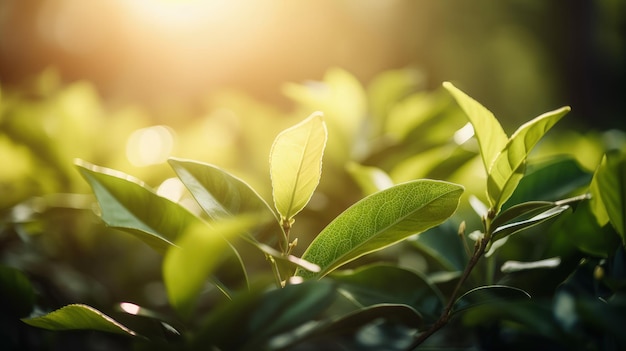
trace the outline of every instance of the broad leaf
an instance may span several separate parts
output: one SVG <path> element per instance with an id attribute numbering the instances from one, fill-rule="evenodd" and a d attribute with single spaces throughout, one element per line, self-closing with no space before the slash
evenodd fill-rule
<path id="1" fill-rule="evenodd" d="M 210 226 L 201 223 L 188 228 L 176 242 L 177 247 L 170 248 L 166 253 L 163 264 L 163 276 L 170 303 L 184 317 L 190 317 L 196 303 L 197 297 L 208 278 L 222 261 L 224 251 L 229 249 L 228 240 L 245 233 L 256 224 L 257 220 L 253 217 L 237 217 L 232 219 L 219 221 Z"/>
<path id="2" fill-rule="evenodd" d="M 322 158 L 327 138 L 327 132 L 322 113 L 316 112 L 300 123 L 281 132 L 274 141 L 270 154 L 270 173 L 272 182 L 273 196 L 276 209 L 283 219 L 290 220 L 306 206 L 319 182 L 321 175 Z"/>
<path id="3" fill-rule="evenodd" d="M 452 310 L 453 314 L 472 308 L 478 305 L 489 303 L 493 303 L 494 301 L 503 299 L 508 300 L 525 300 L 531 297 L 528 293 L 521 289 L 509 286 L 499 285 L 491 285 L 487 286 L 483 286 L 475 288 L 465 293 L 456 300 Z"/>
<path id="4" fill-rule="evenodd" d="M 127 231 L 136 236 L 159 252 L 164 253 L 168 247 L 172 246 L 174 241 L 190 224 L 198 222 L 198 218 L 181 206 L 169 200 L 158 195 L 140 181 L 128 175 L 121 172 L 97 166 L 81 160 L 77 160 L 76 164 L 81 174 L 87 181 L 92 188 L 99 204 L 103 221 L 109 226 Z"/>
<path id="5" fill-rule="evenodd" d="M 21 320 L 26 323 L 33 326 L 45 329 L 57 331 L 64 330 L 95 330 L 113 333 L 133 336 L 137 336 L 136 333 L 103 313 L 89 306 L 80 304 L 71 304 L 43 316 L 31 318 L 25 318 Z"/>
<path id="6" fill-rule="evenodd" d="M 543 114 L 519 127 L 517 131 L 512 135 L 506 145 L 493 161 L 488 170 L 488 195 L 493 208 L 496 214 L 511 195 L 524 175 L 524 168 L 527 157 L 532 149 L 541 138 L 546 134 L 548 130 L 560 120 L 566 113 L 570 111 L 570 107 L 562 107 L 562 108 L 549 112 Z"/>
<path id="7" fill-rule="evenodd" d="M 439 290 L 423 277 L 414 272 L 399 267 L 388 265 L 369 265 L 354 271 L 347 271 L 337 272 L 331 276 L 334 280 L 339 282 L 339 292 L 343 293 L 355 302 L 362 306 L 368 306 L 385 303 L 409 305 L 426 317 L 430 317 L 433 323 L 443 308 L 443 297 Z"/>
<path id="8" fill-rule="evenodd" d="M 606 154 L 594 175 L 591 186 L 592 198 L 592 209 L 598 220 L 602 226 L 608 220 L 619 234 L 624 242 L 626 242 L 626 235 L 625 231 L 626 223 L 626 216 L 624 212 L 626 207 L 626 156 L 615 153 Z"/>
<path id="9" fill-rule="evenodd" d="M 458 224 L 453 224 L 453 221 L 446 221 L 441 225 L 416 236 L 410 237 L 408 242 L 423 254 L 429 256 L 433 261 L 438 263 L 444 271 L 457 273 L 460 274 L 466 266 L 468 258 L 464 246 L 463 240 L 458 234 Z"/>
<path id="10" fill-rule="evenodd" d="M 478 102 L 464 93 L 449 82 L 444 82 L 443 87 L 449 91 L 466 114 L 473 127 L 476 138 L 479 144 L 481 155 L 485 169 L 488 172 L 493 162 L 496 158 L 499 152 L 505 147 L 508 138 L 498 121 L 492 113 Z"/>
<path id="11" fill-rule="evenodd" d="M 362 199 L 335 218 L 314 240 L 303 254 L 302 258 L 318 265 L 323 269 L 316 277 L 322 277 L 340 266 L 366 254 L 379 250 L 440 224 L 453 214 L 458 206 L 463 187 L 459 185 L 435 180 L 418 180 L 400 184 Z M 299 270 L 295 273 L 307 277 L 312 277 L 311 273 Z"/>
<path id="12" fill-rule="evenodd" d="M 267 229 L 259 233 L 259 240 L 263 241 L 270 240 L 269 236 L 280 237 L 282 229 L 269 205 L 248 184 L 225 171 L 215 166 L 193 161 L 178 159 L 170 159 L 169 163 L 198 203 L 209 217 L 215 220 L 238 215 L 259 215 L 267 218 L 270 224 Z"/>

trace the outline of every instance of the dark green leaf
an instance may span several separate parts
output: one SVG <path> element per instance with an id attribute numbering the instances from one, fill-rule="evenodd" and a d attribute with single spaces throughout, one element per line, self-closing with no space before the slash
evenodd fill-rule
<path id="1" fill-rule="evenodd" d="M 370 265 L 351 271 L 336 272 L 332 275 L 333 279 L 339 282 L 339 291 L 362 306 L 367 306 L 385 303 L 410 305 L 423 315 L 434 319 L 441 311 L 443 307 L 443 297 L 437 288 L 421 276 L 414 272 L 394 266 L 386 265 Z"/>
<path id="2" fill-rule="evenodd" d="M 8 266 L 0 265 L 0 311 L 15 318 L 26 316 L 32 311 L 35 301 L 35 292 L 28 278 L 23 273 L 16 269 Z"/>
<path id="3" fill-rule="evenodd" d="M 537 225 L 557 216 L 569 209 L 571 207 L 568 205 L 558 205 L 552 207 L 547 210 L 536 215 L 528 219 L 503 225 L 497 228 L 493 231 L 492 238 L 492 242 L 496 240 L 502 239 L 508 236 Z"/>

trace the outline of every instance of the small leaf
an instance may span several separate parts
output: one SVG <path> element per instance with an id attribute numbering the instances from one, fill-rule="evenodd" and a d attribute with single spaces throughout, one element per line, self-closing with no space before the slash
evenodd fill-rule
<path id="1" fill-rule="evenodd" d="M 419 180 L 400 184 L 362 199 L 335 218 L 314 240 L 301 257 L 320 266 L 322 270 L 316 277 L 322 277 L 340 266 L 366 254 L 379 250 L 440 224 L 453 214 L 458 206 L 463 187 L 455 184 L 432 180 Z M 299 270 L 295 273 L 309 278 L 312 274 Z"/>
<path id="2" fill-rule="evenodd" d="M 495 229 L 493 232 L 491 242 L 495 241 L 506 237 L 513 234 L 544 222 L 559 215 L 571 207 L 568 205 L 557 205 L 552 207 L 547 210 L 528 219 L 503 225 Z"/>
<path id="3" fill-rule="evenodd" d="M 133 336 L 137 336 L 136 333 L 103 313 L 89 306 L 80 304 L 71 304 L 43 316 L 31 318 L 25 318 L 21 320 L 32 326 L 55 331 L 68 330 L 95 330 L 113 333 Z"/>
<path id="4" fill-rule="evenodd" d="M 211 165 L 193 161 L 171 158 L 169 163 L 190 192 L 208 216 L 215 220 L 240 215 L 260 215 L 267 218 L 270 225 L 258 234 L 258 240 L 265 241 L 270 239 L 270 235 L 277 236 L 282 232 L 282 228 L 275 217 L 274 213 L 269 206 L 256 191 L 243 181 L 223 170 Z"/>
<path id="5" fill-rule="evenodd" d="M 503 211 L 495 218 L 493 220 L 491 224 L 492 228 L 497 228 L 513 220 L 523 216 L 528 217 L 532 216 L 556 206 L 554 202 L 544 201 L 530 201 L 515 205 Z"/>
<path id="6" fill-rule="evenodd" d="M 316 112 L 300 123 L 281 132 L 274 141 L 270 154 L 270 173 L 272 181 L 273 196 L 276 209 L 283 219 L 290 220 L 306 206 L 319 182 L 321 175 L 322 158 L 327 138 L 327 132 L 322 113 Z"/>
<path id="7" fill-rule="evenodd" d="M 488 172 L 493 162 L 496 158 L 499 152 L 505 147 L 508 138 L 498 121 L 492 113 L 478 102 L 464 93 L 449 82 L 444 82 L 442 86 L 450 92 L 464 111 L 473 127 L 476 137 L 478 141 L 485 170 Z"/>
<path id="8" fill-rule="evenodd" d="M 602 225 L 608 219 L 617 232 L 621 237 L 623 242 L 626 242 L 626 217 L 625 213 L 626 203 L 626 158 L 623 154 L 611 153 L 607 153 L 595 173 L 591 183 L 592 201 L 592 208 L 593 212 L 599 220 L 598 222 Z"/>
<path id="9" fill-rule="evenodd" d="M 202 223 L 192 226 L 176 241 L 177 247 L 172 247 L 167 251 L 163 263 L 163 276 L 170 303 L 184 317 L 189 318 L 195 306 L 197 297 L 208 278 L 222 261 L 224 252 L 230 248 L 228 240 L 236 236 L 242 235 L 257 223 L 255 217 L 237 217 L 231 219 L 219 221 L 210 226 Z"/>
<path id="10" fill-rule="evenodd" d="M 98 166 L 77 159 L 76 164 L 81 174 L 87 181 L 92 188 L 100 206 L 102 220 L 109 226 L 129 232 L 151 246 L 156 250 L 163 253 L 172 245 L 174 240 L 190 225 L 200 220 L 180 205 L 158 195 L 137 179 L 121 172 Z"/>
<path id="11" fill-rule="evenodd" d="M 526 159 L 532 149 L 541 138 L 546 134 L 548 130 L 560 120 L 564 115 L 570 111 L 570 107 L 562 107 L 562 108 L 549 112 L 543 114 L 519 127 L 517 131 L 512 135 L 506 145 L 493 161 L 488 170 L 488 194 L 493 208 L 497 213 L 505 202 L 513 193 L 523 176 Z"/>
<path id="12" fill-rule="evenodd" d="M 483 286 L 472 289 L 461 296 L 456 300 L 451 312 L 454 314 L 469 309 L 482 304 L 491 303 L 495 301 L 504 299 L 507 300 L 525 300 L 531 297 L 528 293 L 521 289 L 509 286 L 499 285 L 491 285 L 487 286 Z"/>

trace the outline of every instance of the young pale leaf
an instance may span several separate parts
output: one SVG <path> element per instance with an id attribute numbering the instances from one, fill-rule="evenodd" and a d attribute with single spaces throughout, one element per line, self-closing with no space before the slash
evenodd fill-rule
<path id="1" fill-rule="evenodd" d="M 32 326 L 55 331 L 68 330 L 95 330 L 113 333 L 133 336 L 137 336 L 137 333 L 121 324 L 103 313 L 89 306 L 80 304 L 72 304 L 61 308 L 48 314 L 38 317 L 21 319 L 26 323 Z"/>
<path id="2" fill-rule="evenodd" d="M 508 138 L 497 119 L 491 112 L 478 102 L 464 93 L 449 82 L 444 82 L 443 87 L 449 91 L 466 114 L 473 127 L 476 138 L 479 144 L 481 155 L 485 169 L 488 172 L 493 162 L 496 158 L 498 154 L 506 145 Z"/>
<path id="3" fill-rule="evenodd" d="M 302 122 L 281 132 L 276 138 L 272 146 L 270 154 L 270 171 L 275 207 L 282 218 L 290 220 L 306 206 L 319 182 L 321 175 L 322 158 L 327 138 L 327 129 L 321 112 L 315 112 Z"/>
<path id="4" fill-rule="evenodd" d="M 459 185 L 441 181 L 429 180 L 418 180 L 400 184 L 369 196 L 356 203 L 338 216 L 317 236 L 301 257 L 320 266 L 322 270 L 316 276 L 321 277 L 341 266 L 361 256 L 384 248 L 400 241 L 414 234 L 420 233 L 443 222 L 454 213 L 458 206 L 463 187 Z M 295 273 L 305 277 L 310 277 L 314 274 L 300 270 Z"/>
<path id="5" fill-rule="evenodd" d="M 257 239 L 264 241 L 265 237 L 271 235 L 275 236 L 281 233 L 282 229 L 275 217 L 274 213 L 269 206 L 256 191 L 243 181 L 223 170 L 214 166 L 198 162 L 179 159 L 170 159 L 168 162 L 208 216 L 215 220 L 226 218 L 237 215 L 258 215 L 266 218 L 270 224 L 264 231 L 257 233 Z"/>
<path id="6" fill-rule="evenodd" d="M 623 242 L 626 242 L 626 235 L 625 231 L 626 223 L 626 216 L 624 213 L 626 206 L 626 156 L 614 153 L 607 153 L 593 176 L 590 189 L 592 194 L 592 210 L 598 221 L 602 225 L 609 221 L 621 237 Z"/>
<path id="7" fill-rule="evenodd" d="M 121 172 L 97 166 L 81 160 L 76 160 L 76 167 L 92 188 L 99 204 L 103 221 L 109 226 L 129 232 L 151 246 L 156 250 L 163 253 L 172 245 L 174 240 L 190 225 L 200 220 L 181 206 L 169 200 L 158 195 L 137 179 Z"/>
<path id="8" fill-rule="evenodd" d="M 566 106 L 550 112 L 545 113 L 519 127 L 517 131 L 512 135 L 506 145 L 493 161 L 488 170 L 488 195 L 495 211 L 497 213 L 505 202 L 510 197 L 524 175 L 524 168 L 527 157 L 532 149 L 536 144 L 564 115 L 570 111 L 570 108 Z"/>
<path id="9" fill-rule="evenodd" d="M 219 221 L 210 226 L 202 223 L 189 227 L 176 242 L 177 247 L 172 247 L 167 251 L 163 263 L 163 278 L 171 305 L 184 317 L 190 317 L 196 304 L 197 297 L 208 278 L 219 265 L 223 257 L 223 252 L 229 249 L 228 239 L 244 234 L 257 223 L 257 219 L 253 217 L 236 217 L 231 219 Z"/>
<path id="10" fill-rule="evenodd" d="M 393 181 L 386 172 L 379 168 L 375 167 L 361 165 L 355 162 L 351 162 L 346 165 L 346 169 L 353 179 L 360 187 L 364 194 L 369 195 L 393 186 Z"/>

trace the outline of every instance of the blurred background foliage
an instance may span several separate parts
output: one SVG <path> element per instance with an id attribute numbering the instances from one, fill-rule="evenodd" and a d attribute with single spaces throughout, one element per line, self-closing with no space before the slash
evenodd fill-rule
<path id="1" fill-rule="evenodd" d="M 50 309 L 77 301 L 95 306 L 111 306 L 118 301 L 133 301 L 158 310 L 166 307 L 158 255 L 130 236 L 105 228 L 94 214 L 94 199 L 72 164 L 75 157 L 123 171 L 141 179 L 167 197 L 184 202 L 187 196 L 164 161 L 171 156 L 200 160 L 227 169 L 251 184 L 268 201 L 271 195 L 267 158 L 275 134 L 317 110 L 324 111 L 330 132 L 320 187 L 294 227 L 302 251 L 317 232 L 348 206 L 364 196 L 390 184 L 418 178 L 435 178 L 459 183 L 467 187 L 460 210 L 440 237 L 425 235 L 411 244 L 423 252 L 398 247 L 380 256 L 433 274 L 463 261 L 462 246 L 448 256 L 427 255 L 424 247 L 445 247 L 444 239 L 464 220 L 475 230 L 481 223 L 468 204 L 468 194 L 484 200 L 485 177 L 464 115 L 440 85 L 449 79 L 493 111 L 509 135 L 524 122 L 544 112 L 568 104 L 573 110 L 537 148 L 531 159 L 540 181 L 529 176 L 519 198 L 545 195 L 551 200 L 582 192 L 605 151 L 625 149 L 626 2 L 618 0 L 591 1 L 321 1 L 311 2 L 247 1 L 125 1 L 7 0 L 0 2 L 0 263 L 19 269 L 32 279 L 40 295 L 39 308 Z M 518 235 L 497 259 L 539 259 L 569 251 L 607 257 L 615 244 L 612 232 L 601 242 L 589 240 L 576 225 L 560 226 L 552 238 Z M 562 192 L 538 192 L 537 184 L 545 182 L 547 173 Z M 9 336 L 17 327 L 3 319 Z M 556 172 L 544 169 L 557 163 Z"/>

